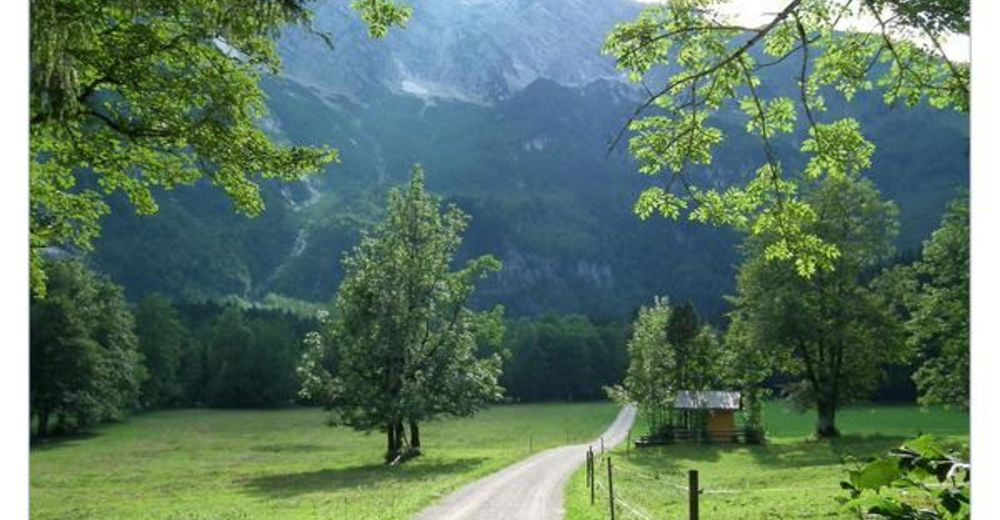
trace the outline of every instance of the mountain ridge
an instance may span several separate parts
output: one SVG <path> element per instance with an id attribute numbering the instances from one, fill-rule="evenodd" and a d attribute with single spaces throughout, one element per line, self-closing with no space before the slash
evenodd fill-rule
<path id="1" fill-rule="evenodd" d="M 413 163 L 424 165 L 429 188 L 473 216 L 460 256 L 495 254 L 505 263 L 504 271 L 484 282 L 475 302 L 482 307 L 502 302 L 512 315 L 533 315 L 551 311 L 622 317 L 657 294 L 694 302 L 709 316 L 718 316 L 727 309 L 722 296 L 732 290 L 737 234 L 685 222 L 641 221 L 630 212 L 637 193 L 657 179 L 639 175 L 624 145 L 607 154 L 608 142 L 641 100 L 638 89 L 602 72 L 609 63 L 598 54 L 603 37 L 598 29 L 580 31 L 587 39 L 550 52 L 571 57 L 581 46 L 593 50 L 596 62 L 581 62 L 595 77 L 574 85 L 568 72 L 540 74 L 523 85 L 492 74 L 455 75 L 455 68 L 408 69 L 412 77 L 447 79 L 461 96 L 418 95 L 401 88 L 403 78 L 385 66 L 392 52 L 413 53 L 423 49 L 392 41 L 406 31 L 394 31 L 373 59 L 370 51 L 384 42 L 368 42 L 359 23 L 344 25 L 334 53 L 342 65 L 357 60 L 367 68 L 330 70 L 331 63 L 306 51 L 294 32 L 281 39 L 287 73 L 263 80 L 271 115 L 261 123 L 277 139 L 286 143 L 336 146 L 342 161 L 303 184 L 263 186 L 268 211 L 255 221 L 233 215 L 225 197 L 203 185 L 160 193 L 161 214 L 152 218 L 135 217 L 124 203 L 115 203 L 93 259 L 123 285 L 132 299 L 155 290 L 181 299 L 232 295 L 258 300 L 270 293 L 316 302 L 329 302 L 342 275 L 338 259 L 358 241 L 360 230 L 378 220 L 388 187 L 404 182 Z M 945 202 L 968 183 L 968 118 L 923 107 L 898 111 L 885 106 L 877 93 L 867 93 L 848 106 L 831 101 L 829 117 L 855 115 L 877 148 L 869 176 L 902 207 L 903 234 L 897 245 L 912 250 L 936 227 Z M 738 113 L 727 114 L 716 122 L 730 137 L 713 165 L 691 172 L 699 182 L 719 185 L 746 177 L 761 163 L 760 147 L 745 131 Z M 592 16 L 586 27 L 607 29 L 636 9 L 629 1 L 594 13 L 571 10 L 585 0 L 546 1 L 548 11 Z M 418 25 L 422 11 L 442 18 L 426 22 L 431 29 L 458 15 L 429 10 L 442 3 L 416 2 L 412 26 L 425 46 L 434 46 L 433 30 Z M 774 144 L 790 172 L 801 166 L 796 141 L 802 133 Z M 324 30 L 343 9 L 340 5 L 320 4 L 316 22 Z M 509 16 L 532 2 L 471 2 L 469 9 L 501 6 Z M 463 58 L 492 72 L 491 55 L 474 49 Z M 777 88 L 786 70 L 776 67 L 761 88 Z M 479 21 L 468 30 L 506 26 Z M 447 56 L 449 37 L 440 37 L 441 54 Z M 498 83 L 492 88 L 480 88 L 485 76 Z M 504 94 L 469 100 L 485 92 Z M 518 32 L 495 37 L 514 40 Z M 525 45 L 504 50 L 511 56 Z M 515 58 L 500 56 L 501 65 Z"/>

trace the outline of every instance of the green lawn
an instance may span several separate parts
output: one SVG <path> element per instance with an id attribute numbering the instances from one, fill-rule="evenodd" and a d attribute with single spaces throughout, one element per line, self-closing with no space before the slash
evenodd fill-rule
<path id="1" fill-rule="evenodd" d="M 583 442 L 596 438 L 613 419 L 618 407 L 608 404 L 515 405 L 494 407 L 471 418 L 428 423 L 420 429 L 426 454 L 400 467 L 388 468 L 381 464 L 384 437 L 325 427 L 323 412 L 315 408 L 268 411 L 192 410 L 150 413 L 97 429 L 92 435 L 34 447 L 30 454 L 30 510 L 33 519 L 272 519 L 390 519 L 407 517 L 449 491 L 529 455 L 529 441 L 533 451 L 570 442 Z"/>
<path id="2" fill-rule="evenodd" d="M 832 441 L 810 440 L 814 418 L 812 414 L 800 414 L 781 402 L 768 404 L 765 417 L 769 431 L 769 443 L 760 447 L 680 444 L 630 451 L 627 456 L 623 445 L 613 452 L 616 496 L 623 499 L 639 513 L 650 518 L 687 518 L 687 471 L 697 468 L 703 493 L 700 504 L 702 517 L 712 520 L 794 518 L 831 518 L 850 517 L 838 512 L 839 481 L 844 477 L 842 457 L 846 455 L 865 456 L 881 453 L 920 433 L 935 434 L 950 442 L 968 443 L 969 417 L 965 412 L 940 409 L 924 409 L 914 406 L 867 406 L 843 410 L 838 416 L 838 426 L 845 437 Z M 606 492 L 599 492 L 596 504 L 591 506 L 584 473 L 583 469 L 574 475 L 566 489 L 568 520 L 601 519 L 609 516 Z M 621 507 L 618 518 L 643 518 Z M 603 466 L 600 475 L 605 484 L 608 476 Z M 634 431 L 637 435 L 645 429 L 637 423 Z"/>

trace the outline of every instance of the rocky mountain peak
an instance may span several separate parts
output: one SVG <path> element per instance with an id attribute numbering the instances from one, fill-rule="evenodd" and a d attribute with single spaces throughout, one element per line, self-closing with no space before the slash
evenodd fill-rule
<path id="1" fill-rule="evenodd" d="M 580 86 L 600 78 L 618 78 L 613 61 L 600 53 L 606 34 L 615 24 L 633 18 L 640 6 L 629 0 L 411 0 L 415 12 L 406 29 L 392 31 L 384 40 L 374 41 L 367 38 L 363 25 L 342 1 L 316 4 L 315 28 L 333 35 L 335 48 L 332 52 L 319 38 L 296 29 L 286 32 L 281 43 L 285 74 L 290 78 L 319 90 L 363 99 L 368 93 L 382 89 L 427 99 L 450 99 L 489 105 L 508 98 L 541 77 L 567 86 Z"/>

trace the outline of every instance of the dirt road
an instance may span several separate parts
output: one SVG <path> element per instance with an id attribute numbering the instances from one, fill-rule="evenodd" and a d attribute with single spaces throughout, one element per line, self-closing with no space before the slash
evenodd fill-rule
<path id="1" fill-rule="evenodd" d="M 414 520 L 556 520 L 563 517 L 563 489 L 569 477 L 585 461 L 586 443 L 556 448 L 545 451 L 462 488 L 416 516 Z M 602 435 L 606 448 L 612 447 L 625 439 L 635 417 L 635 409 L 629 406 L 622 409 L 614 421 Z M 596 439 L 591 445 L 599 449 L 601 439 Z"/>

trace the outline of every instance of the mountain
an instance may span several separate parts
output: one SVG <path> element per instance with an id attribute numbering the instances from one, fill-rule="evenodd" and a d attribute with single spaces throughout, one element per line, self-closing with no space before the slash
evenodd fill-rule
<path id="1" fill-rule="evenodd" d="M 387 189 L 404 181 L 414 162 L 425 166 L 429 187 L 473 216 L 461 255 L 496 254 L 505 270 L 482 285 L 477 304 L 503 303 L 512 315 L 534 315 L 548 310 L 623 317 L 658 294 L 694 302 L 705 314 L 717 317 L 726 309 L 722 297 L 732 289 L 737 237 L 728 231 L 663 220 L 641 221 L 630 212 L 637 193 L 656 179 L 641 177 L 623 147 L 607 154 L 607 143 L 642 98 L 638 89 L 623 82 L 599 51 L 607 30 L 638 12 L 631 2 L 570 0 L 414 2 L 415 14 L 406 31 L 395 31 L 384 41 L 370 41 L 339 2 L 317 6 L 316 28 L 334 33 L 333 52 L 318 37 L 291 30 L 280 43 L 286 71 L 263 82 L 272 114 L 262 123 L 275 138 L 291 143 L 335 145 L 341 151 L 341 162 L 302 184 L 265 186 L 266 214 L 254 220 L 235 216 L 224 196 L 204 185 L 160 194 L 161 214 L 137 218 L 118 200 L 93 258 L 135 298 L 151 290 L 194 300 L 233 294 L 256 300 L 270 293 L 317 302 L 330 301 L 341 278 L 339 259 L 358 239 L 359 231 L 378 219 Z M 859 118 L 877 148 L 871 175 L 887 197 L 899 202 L 903 224 L 899 247 L 914 250 L 937 224 L 944 205 L 968 180 L 968 121 L 965 116 L 926 108 L 892 109 L 876 95 L 861 95 L 849 108 L 832 102 L 829 117 L 849 114 Z M 716 121 L 732 137 L 711 167 L 693 174 L 719 186 L 750 174 L 763 160 L 759 145 L 744 133 L 744 117 L 733 112 Z M 771 68 L 762 89 L 785 88 L 795 65 Z M 775 143 L 778 152 L 792 169 L 800 165 L 793 139 Z"/>
<path id="2" fill-rule="evenodd" d="M 326 2 L 315 6 L 315 29 L 333 36 L 335 51 L 330 53 L 317 36 L 300 30 L 290 30 L 281 41 L 285 77 L 324 93 L 346 94 L 356 99 L 367 99 L 374 88 L 429 100 L 448 99 L 488 105 L 511 97 L 538 79 L 548 79 L 563 85 L 581 87 L 599 78 L 618 78 L 613 62 L 599 53 L 606 34 L 616 22 L 630 19 L 639 12 L 639 5 L 629 0 L 553 0 L 452 0 L 448 1 L 418 0 L 410 3 L 415 11 L 406 30 L 393 31 L 383 40 L 369 40 L 363 24 L 345 2 Z"/>

